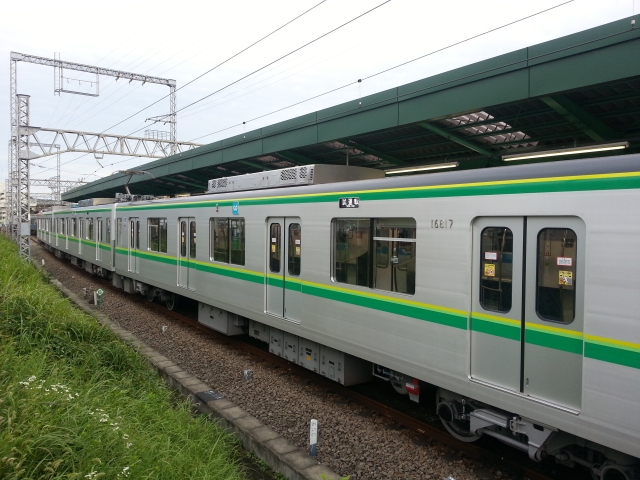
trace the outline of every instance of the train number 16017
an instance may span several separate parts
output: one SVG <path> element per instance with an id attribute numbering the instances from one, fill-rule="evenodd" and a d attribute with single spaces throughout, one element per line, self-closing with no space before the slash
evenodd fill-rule
<path id="1" fill-rule="evenodd" d="M 442 229 L 451 229 L 453 224 L 453 220 L 451 219 L 432 219 L 431 222 L 431 228 Z"/>

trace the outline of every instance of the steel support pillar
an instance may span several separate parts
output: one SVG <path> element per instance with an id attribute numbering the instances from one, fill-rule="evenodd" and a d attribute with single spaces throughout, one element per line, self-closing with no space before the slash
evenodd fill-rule
<path id="1" fill-rule="evenodd" d="M 18 156 L 18 227 L 18 238 L 19 252 L 22 259 L 29 259 L 30 255 L 30 206 L 29 157 L 30 152 L 29 143 L 29 104 L 30 96 L 26 95 L 17 95 L 18 111 L 18 126 L 17 130 L 18 138 L 17 144 Z"/>
<path id="2" fill-rule="evenodd" d="M 11 127 L 9 178 L 9 191 L 7 192 L 9 216 L 9 233 L 12 239 L 17 242 L 18 232 L 17 226 L 18 218 L 17 192 L 18 182 L 18 146 L 17 141 L 18 133 L 17 78 L 17 63 L 14 59 L 10 59 L 10 94 L 9 98 L 10 108 L 10 129 Z"/>
<path id="3" fill-rule="evenodd" d="M 170 88 L 170 139 L 173 143 L 171 147 L 171 155 L 174 155 L 176 152 L 177 130 L 177 115 L 176 110 L 177 106 L 176 97 L 176 86 L 172 85 Z"/>

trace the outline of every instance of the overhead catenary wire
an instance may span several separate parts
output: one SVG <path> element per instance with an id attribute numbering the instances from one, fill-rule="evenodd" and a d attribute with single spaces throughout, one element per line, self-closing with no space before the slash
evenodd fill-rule
<path id="1" fill-rule="evenodd" d="M 383 6 L 392 0 L 386 0 L 380 4 L 333 29 L 280 57 L 253 71 L 246 75 L 207 95 L 176 111 L 178 113 L 226 89 L 259 72 L 287 57 L 288 57 L 323 38 L 348 25 Z"/>
<path id="2" fill-rule="evenodd" d="M 279 31 L 327 1 L 328 0 L 323 0 L 302 13 L 253 43 L 218 64 L 185 84 L 176 90 L 176 93 L 201 78 L 230 61 Z M 104 133 L 128 120 L 170 96 L 167 95 L 154 102 L 117 123 L 100 133 Z"/>
<path id="3" fill-rule="evenodd" d="M 523 21 L 542 14 L 573 2 L 575 0 L 569 0 L 564 2 L 532 14 L 485 31 L 462 40 L 448 45 L 407 61 L 353 81 L 343 85 L 286 106 L 242 122 L 215 131 L 189 140 L 191 142 L 229 130 L 266 117 L 274 114 L 327 95 L 351 86 L 359 84 L 363 81 L 367 80 L 401 67 L 427 57 L 454 47 Z"/>

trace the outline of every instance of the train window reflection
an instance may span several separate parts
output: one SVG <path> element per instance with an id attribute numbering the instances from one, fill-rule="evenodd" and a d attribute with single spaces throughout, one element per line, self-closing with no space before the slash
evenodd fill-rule
<path id="1" fill-rule="evenodd" d="M 560 228 L 548 228 L 540 231 L 538 235 L 537 252 L 537 275 L 536 298 L 536 311 L 541 319 L 568 324 L 574 320 L 575 314 L 576 257 L 577 236 L 573 230 Z"/>
<path id="2" fill-rule="evenodd" d="M 148 218 L 148 248 L 150 251 L 162 253 L 167 253 L 167 222 L 166 218 Z"/>
<path id="3" fill-rule="evenodd" d="M 369 287 L 371 275 L 370 269 L 371 259 L 370 247 L 371 239 L 371 219 L 334 219 L 334 279 L 338 282 Z"/>
<path id="4" fill-rule="evenodd" d="M 511 311 L 512 299 L 513 234 L 511 230 L 505 227 L 489 227 L 482 230 L 481 239 L 480 292 L 479 297 L 481 306 L 487 310 L 505 313 Z"/>
<path id="5" fill-rule="evenodd" d="M 210 220 L 210 225 L 213 233 L 212 260 L 227 263 L 229 262 L 228 239 L 228 231 L 229 219 L 225 218 L 214 218 Z"/>

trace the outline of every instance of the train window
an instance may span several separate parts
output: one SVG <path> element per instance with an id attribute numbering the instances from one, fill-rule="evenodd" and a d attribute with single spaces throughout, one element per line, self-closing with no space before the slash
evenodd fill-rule
<path id="1" fill-rule="evenodd" d="M 577 236 L 573 230 L 560 228 L 547 228 L 539 232 L 537 242 L 537 270 L 536 311 L 541 319 L 568 324 L 574 320 L 575 314 L 576 257 Z"/>
<path id="2" fill-rule="evenodd" d="M 512 301 L 512 270 L 513 248 L 513 235 L 511 230 L 505 227 L 488 227 L 483 230 L 481 235 L 480 276 L 480 286 L 479 299 L 482 307 L 487 310 L 505 313 L 511 311 Z"/>
<path id="3" fill-rule="evenodd" d="M 370 287 L 371 241 L 371 219 L 334 219 L 334 277 L 337 282 Z"/>
<path id="4" fill-rule="evenodd" d="M 109 244 L 111 243 L 111 220 L 112 219 L 108 218 L 106 220 L 106 243 Z"/>
<path id="5" fill-rule="evenodd" d="M 86 229 L 87 234 L 86 238 L 93 241 L 94 237 L 93 222 L 93 218 L 88 218 L 86 219 L 87 225 L 87 231 Z"/>
<path id="6" fill-rule="evenodd" d="M 415 249 L 416 235 L 416 224 L 414 219 L 404 218 L 391 218 L 389 219 L 375 219 L 375 235 L 373 239 L 375 244 L 374 288 L 408 294 L 415 294 L 415 279 L 416 253 Z"/>
<path id="7" fill-rule="evenodd" d="M 182 257 L 186 257 L 187 253 L 186 254 L 187 244 L 187 232 L 186 221 L 181 221 L 180 224 L 180 254 Z"/>
<path id="8" fill-rule="evenodd" d="M 245 222 L 244 218 L 235 217 L 233 218 L 210 218 L 211 242 L 211 260 L 239 265 L 245 265 Z"/>
<path id="9" fill-rule="evenodd" d="M 213 241 L 212 250 L 212 260 L 222 262 L 229 263 L 228 233 L 229 227 L 229 219 L 225 218 L 214 218 L 210 220 L 210 227 L 212 231 L 212 235 L 211 236 Z"/>
<path id="10" fill-rule="evenodd" d="M 274 273 L 280 273 L 281 245 L 281 225 L 278 223 L 272 223 L 270 226 L 270 240 L 271 238 L 269 255 L 270 261 L 270 271 Z"/>
<path id="11" fill-rule="evenodd" d="M 416 221 L 411 218 L 385 218 L 373 219 L 333 219 L 334 245 L 334 280 L 338 282 L 407 294 L 415 294 L 416 258 Z"/>
<path id="12" fill-rule="evenodd" d="M 230 243 L 229 241 L 230 249 L 230 264 L 245 265 L 245 222 L 243 218 L 232 218 L 230 221 Z"/>
<path id="13" fill-rule="evenodd" d="M 135 246 L 136 250 L 139 250 L 140 248 L 140 221 L 136 219 L 135 224 L 136 229 L 135 240 Z"/>
<path id="14" fill-rule="evenodd" d="M 288 244 L 288 271 L 291 276 L 299 276 L 301 269 L 301 225 L 297 223 L 292 223 L 289 225 Z"/>
<path id="15" fill-rule="evenodd" d="M 190 230 L 189 234 L 190 244 L 190 257 L 195 259 L 196 255 L 196 222 L 191 220 L 190 225 Z"/>
<path id="16" fill-rule="evenodd" d="M 79 231 L 78 234 L 78 238 L 82 239 L 84 235 L 84 220 L 85 219 L 81 218 L 79 219 L 78 220 Z"/>
<path id="17" fill-rule="evenodd" d="M 150 251 L 162 253 L 167 253 L 167 222 L 166 218 L 148 218 L 148 248 Z"/>
<path id="18" fill-rule="evenodd" d="M 74 237 L 76 237 L 78 236 L 77 227 L 77 221 L 75 218 L 71 218 L 73 219 L 70 219 L 70 235 Z"/>

